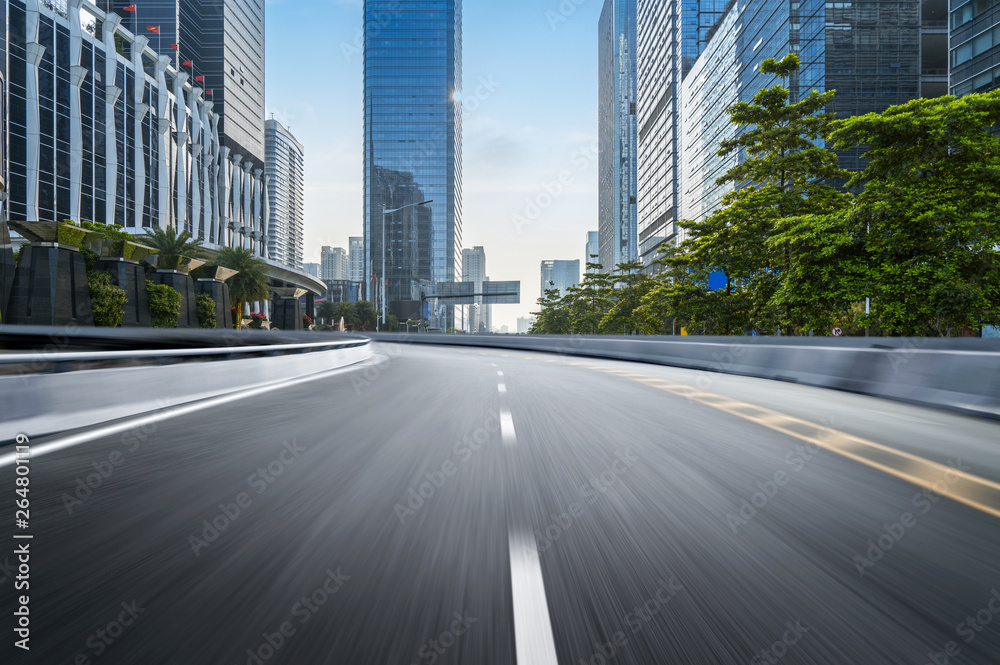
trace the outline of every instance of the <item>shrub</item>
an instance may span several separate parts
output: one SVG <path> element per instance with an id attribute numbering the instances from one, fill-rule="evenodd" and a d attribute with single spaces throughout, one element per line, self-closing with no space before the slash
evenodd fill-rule
<path id="1" fill-rule="evenodd" d="M 214 299 L 208 293 L 202 293 L 197 295 L 196 300 L 196 305 L 199 327 L 207 329 L 216 329 L 216 305 Z"/>
<path id="2" fill-rule="evenodd" d="M 155 284 L 147 279 L 148 298 L 153 328 L 175 328 L 179 317 L 181 302 L 181 294 L 169 285 Z"/>
<path id="3" fill-rule="evenodd" d="M 88 272 L 88 283 L 95 325 L 103 327 L 120 327 L 124 314 L 124 307 L 127 301 L 127 295 L 125 290 L 113 284 L 110 273 L 100 271 Z"/>

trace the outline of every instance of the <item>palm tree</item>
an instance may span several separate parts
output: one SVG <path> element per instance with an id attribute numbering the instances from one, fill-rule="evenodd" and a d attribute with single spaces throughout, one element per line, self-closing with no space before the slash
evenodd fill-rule
<path id="1" fill-rule="evenodd" d="M 267 264 L 250 250 L 241 248 L 225 247 L 219 251 L 218 255 L 213 259 L 213 264 L 238 271 L 239 273 L 229 278 L 226 282 L 229 287 L 230 297 L 236 306 L 237 314 L 236 328 L 242 315 L 244 303 L 267 300 L 269 294 Z"/>
<path id="2" fill-rule="evenodd" d="M 183 257 L 196 258 L 202 255 L 201 239 L 196 238 L 192 239 L 191 232 L 185 231 L 178 234 L 176 228 L 170 226 L 166 229 L 145 227 L 146 233 L 140 243 L 158 250 L 159 266 L 164 269 L 176 269 L 180 264 Z"/>
<path id="3" fill-rule="evenodd" d="M 346 324 L 351 324 L 352 326 L 356 323 L 355 318 L 355 310 L 352 303 L 344 302 L 338 305 L 334 313 L 334 321 L 339 323 L 342 318 Z"/>
<path id="4" fill-rule="evenodd" d="M 316 311 L 317 317 L 323 320 L 325 324 L 329 325 L 331 323 L 336 312 L 336 304 L 329 300 L 325 300 L 317 306 Z"/>

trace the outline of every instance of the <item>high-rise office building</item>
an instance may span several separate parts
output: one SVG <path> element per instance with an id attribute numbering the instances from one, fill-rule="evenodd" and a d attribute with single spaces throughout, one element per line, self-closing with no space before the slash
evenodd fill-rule
<path id="1" fill-rule="evenodd" d="M 462 249 L 462 282 L 475 282 L 475 293 L 481 293 L 483 289 L 483 282 L 488 280 L 486 269 L 486 256 L 484 248 L 480 246 L 476 246 L 470 249 Z M 481 296 L 476 296 L 474 305 L 468 305 L 468 314 L 466 322 L 466 331 L 471 333 L 490 332 L 492 328 L 491 305 L 483 304 Z"/>
<path id="2" fill-rule="evenodd" d="M 342 247 L 335 247 L 323 246 L 321 249 L 321 278 L 325 281 L 335 280 L 342 281 L 348 281 L 349 272 L 349 268 L 347 252 Z"/>
<path id="3" fill-rule="evenodd" d="M 219 137 L 220 116 L 211 97 L 190 72 L 175 68 L 173 58 L 157 53 L 148 35 L 134 35 L 116 14 L 103 12 L 96 4 L 7 0 L 9 103 L 9 215 L 14 220 L 45 220 L 72 219 L 117 224 L 137 234 L 145 227 L 176 228 L 190 232 L 210 247 L 239 246 L 263 255 L 268 213 L 262 158 L 258 168 L 234 161 Z"/>
<path id="4" fill-rule="evenodd" d="M 267 179 L 269 214 L 269 226 L 266 240 L 269 258 L 293 269 L 301 269 L 304 250 L 304 149 L 287 128 L 275 120 L 266 120 L 266 161 L 265 174 Z"/>
<path id="5" fill-rule="evenodd" d="M 827 109 L 841 118 L 873 112 L 923 96 L 936 96 L 944 93 L 942 70 L 937 65 L 944 61 L 946 44 L 940 37 L 944 29 L 940 3 L 925 2 L 918 6 L 895 3 L 825 3 L 814 0 L 789 4 L 781 0 L 736 0 L 707 32 L 708 41 L 680 85 L 683 173 L 681 204 L 683 218 L 699 222 L 714 212 L 733 184 L 716 185 L 716 179 L 746 156 L 740 153 L 718 157 L 718 141 L 738 136 L 725 110 L 735 102 L 748 101 L 761 89 L 778 83 L 778 78 L 759 72 L 760 61 L 769 58 L 780 59 L 791 52 L 799 55 L 800 69 L 787 82 L 792 102 L 805 98 L 813 90 L 837 90 Z M 860 149 L 840 153 L 840 166 L 853 171 L 862 167 Z"/>
<path id="6" fill-rule="evenodd" d="M 637 215 L 638 255 L 649 272 L 656 268 L 651 264 L 658 256 L 658 249 L 665 242 L 673 243 L 676 235 L 675 223 L 680 217 L 680 83 L 707 43 L 728 1 L 724 0 L 701 0 L 697 3 L 680 0 L 646 0 L 638 3 L 638 16 L 636 32 L 637 54 L 637 142 L 638 204 Z"/>
<path id="7" fill-rule="evenodd" d="M 322 279 L 322 272 L 320 263 L 303 263 L 303 271 L 307 274 L 313 276 L 318 279 Z"/>
<path id="8" fill-rule="evenodd" d="M 637 260 L 637 186 L 636 163 L 637 138 L 636 119 L 636 0 L 605 0 L 598 28 L 599 107 L 598 164 L 600 261 L 608 272 L 621 263 Z"/>
<path id="9" fill-rule="evenodd" d="M 349 280 L 360 284 L 365 281 L 364 252 L 364 237 L 350 237 L 348 250 L 349 258 Z"/>
<path id="10" fill-rule="evenodd" d="M 558 289 L 560 296 L 565 296 L 570 288 L 579 284 L 580 280 L 580 260 L 543 260 L 540 267 L 541 277 L 541 289 L 540 294 L 543 298 L 547 289 Z"/>
<path id="11" fill-rule="evenodd" d="M 599 261 L 599 231 L 588 231 L 586 244 L 584 261 L 583 266 L 587 263 L 593 263 Z"/>
<path id="12" fill-rule="evenodd" d="M 526 317 L 517 317 L 517 334 L 527 334 L 532 326 L 536 321 L 536 317 L 532 316 Z"/>
<path id="13" fill-rule="evenodd" d="M 992 1 L 970 0 L 966 2 L 957 0 L 952 3 L 950 26 L 950 61 L 944 64 L 951 66 L 950 93 L 957 96 L 978 92 L 986 92 L 1000 87 L 1000 11 L 995 10 L 996 5 Z M 948 7 L 941 0 L 936 6 Z M 932 18 L 939 18 L 938 13 L 934 13 Z M 928 14 L 925 7 L 924 16 Z"/>
<path id="14" fill-rule="evenodd" d="M 402 320 L 429 317 L 431 328 L 461 327 L 455 320 L 456 307 L 430 300 L 427 312 L 421 312 L 421 295 L 425 288 L 436 282 L 455 281 L 461 274 L 462 198 L 461 185 L 461 137 L 462 17 L 461 0 L 429 0 L 417 3 L 394 0 L 365 0 L 364 95 L 365 99 L 364 212 L 365 266 L 378 279 L 365 281 L 369 301 L 383 296 L 388 309 Z M 428 199 L 434 202 L 423 206 L 416 205 Z"/>
<path id="15" fill-rule="evenodd" d="M 139 2 L 128 0 L 99 0 L 96 4 L 106 11 L 118 14 L 124 27 L 150 38 L 149 46 L 161 55 L 168 56 L 177 69 L 189 73 L 193 83 L 206 91 L 206 97 L 214 102 L 214 112 L 219 114 L 218 128 L 221 143 L 234 156 L 241 156 L 241 165 L 249 172 L 263 168 L 265 155 L 264 119 L 265 81 L 265 0 L 146 0 Z M 159 27 L 158 35 L 145 30 L 147 26 Z M 124 12 L 125 6 L 133 6 L 136 11 Z"/>

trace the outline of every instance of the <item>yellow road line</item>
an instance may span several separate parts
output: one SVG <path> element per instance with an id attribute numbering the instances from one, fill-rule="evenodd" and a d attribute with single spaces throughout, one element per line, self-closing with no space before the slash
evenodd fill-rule
<path id="1" fill-rule="evenodd" d="M 828 450 L 994 516 L 1000 518 L 1000 484 L 936 462 L 837 430 L 763 407 L 687 386 L 645 376 L 595 366 L 590 368 L 628 378 L 694 401 Z"/>

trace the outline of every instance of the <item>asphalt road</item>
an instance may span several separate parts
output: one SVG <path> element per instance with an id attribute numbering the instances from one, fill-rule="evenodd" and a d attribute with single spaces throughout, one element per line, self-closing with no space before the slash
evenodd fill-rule
<path id="1" fill-rule="evenodd" d="M 22 531 L 4 516 L 0 557 L 3 627 L 0 663 L 242 665 L 485 663 L 592 664 L 1000 664 L 1000 517 L 990 512 L 989 481 L 1000 481 L 1000 423 L 845 393 L 639 364 L 501 351 L 380 346 L 381 362 L 32 458 L 30 528 Z M 14 648 L 17 594 L 30 594 L 30 652 Z M 14 592 L 17 546 L 30 542 L 30 590 Z M 3 505 L 13 513 L 14 466 L 0 468 Z M 942 471 L 938 493 L 920 486 L 919 478 Z"/>

